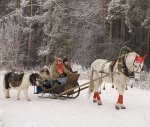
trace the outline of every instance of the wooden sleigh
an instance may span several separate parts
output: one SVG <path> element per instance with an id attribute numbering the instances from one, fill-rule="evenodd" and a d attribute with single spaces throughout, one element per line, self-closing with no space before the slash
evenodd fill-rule
<path id="1" fill-rule="evenodd" d="M 61 98 L 59 99 L 64 98 L 69 98 L 73 99 L 78 97 L 80 94 L 80 89 L 78 81 L 79 75 L 80 74 L 73 73 L 72 74 L 68 74 L 66 83 L 65 84 L 55 85 L 51 88 L 50 88 L 42 93 L 42 94 L 43 95 L 38 97 L 54 98 L 52 99 Z M 44 96 L 48 94 L 49 94 L 49 96 Z"/>

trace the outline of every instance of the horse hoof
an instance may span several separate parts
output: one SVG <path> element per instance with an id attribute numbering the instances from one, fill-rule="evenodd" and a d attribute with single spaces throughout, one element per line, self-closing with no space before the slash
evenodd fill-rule
<path id="1" fill-rule="evenodd" d="M 27 101 L 31 101 L 29 98 Z"/>
<path id="2" fill-rule="evenodd" d="M 114 88 L 114 85 L 112 85 L 112 88 Z"/>
<path id="3" fill-rule="evenodd" d="M 121 107 L 115 106 L 115 107 L 118 111 L 120 108 Z"/>
<path id="4" fill-rule="evenodd" d="M 120 109 L 120 105 L 118 104 L 116 104 L 115 107 L 118 111 Z"/>
<path id="5" fill-rule="evenodd" d="M 121 107 L 121 109 L 126 109 L 126 108 L 123 104 L 119 107 Z"/>
<path id="6" fill-rule="evenodd" d="M 96 103 L 97 102 L 96 99 L 93 99 L 93 103 Z"/>
<path id="7" fill-rule="evenodd" d="M 7 97 L 5 98 L 9 98 L 11 97 Z"/>
<path id="8" fill-rule="evenodd" d="M 126 107 L 121 107 L 121 109 L 126 109 Z"/>
<path id="9" fill-rule="evenodd" d="M 98 106 L 102 105 L 102 103 L 97 103 Z"/>
<path id="10" fill-rule="evenodd" d="M 102 105 L 102 102 L 99 100 L 97 104 L 100 105 Z"/>

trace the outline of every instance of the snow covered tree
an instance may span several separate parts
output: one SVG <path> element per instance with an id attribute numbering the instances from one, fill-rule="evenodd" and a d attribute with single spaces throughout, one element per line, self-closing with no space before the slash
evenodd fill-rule
<path id="1" fill-rule="evenodd" d="M 150 57 L 150 49 L 149 51 L 150 43 L 149 24 L 150 10 L 149 12 L 150 0 L 6 0 L 1 0 L 0 5 L 0 33 L 0 41 L 5 48 L 6 46 L 3 42 L 8 42 L 7 46 L 12 44 L 17 45 L 19 49 L 15 59 L 16 63 L 12 65 L 28 67 L 40 66 L 46 64 L 52 63 L 54 56 L 58 54 L 62 54 L 62 56 L 70 58 L 74 62 L 78 61 L 82 65 L 90 66 L 91 62 L 98 58 L 105 58 L 109 59 L 117 57 L 120 48 L 125 45 L 129 46 L 141 54 L 146 52 Z M 147 59 L 147 65 L 150 64 Z M 11 50 L 15 50 L 13 46 Z M 1 59 L 2 62 L 5 59 Z"/>
<path id="2" fill-rule="evenodd" d="M 142 28 L 143 26 L 145 30 L 145 49 L 146 51 L 145 52 L 149 55 L 150 55 L 150 9 L 147 9 L 146 14 L 146 16 L 142 24 Z M 147 62 L 148 61 L 149 61 L 148 65 L 149 63 L 150 65 L 150 58 L 149 56 Z"/>
<path id="3" fill-rule="evenodd" d="M 65 56 L 68 54 L 71 54 L 69 53 L 70 49 L 70 32 L 71 34 L 70 27 L 71 27 L 70 22 L 71 17 L 70 16 L 70 8 L 69 3 L 70 5 L 70 0 L 47 0 L 45 4 L 44 5 L 44 9 L 48 9 L 47 10 L 44 14 L 44 23 L 45 21 L 44 31 L 45 35 L 47 35 L 49 40 L 46 45 L 46 46 L 50 47 L 53 53 L 53 55 L 60 54 L 61 54 Z"/>
<path id="4" fill-rule="evenodd" d="M 21 15 L 22 11 L 18 9 L 16 9 L 16 10 L 5 16 L 0 19 L 0 39 L 1 51 L 0 49 L 1 55 L 1 65 L 10 68 L 18 65 L 19 61 L 19 55 L 22 49 L 23 44 L 21 42 L 22 33 L 21 31 L 22 27 L 22 23 L 23 19 L 22 20 Z"/>
<path id="5" fill-rule="evenodd" d="M 108 11 L 107 18 L 106 18 L 110 23 L 110 29 L 109 36 L 110 34 L 110 39 L 112 39 L 113 35 L 112 36 L 113 32 L 113 24 L 115 23 L 112 23 L 116 20 L 117 20 L 121 21 L 121 25 L 120 29 L 121 27 L 120 33 L 122 34 L 120 35 L 124 40 L 125 36 L 125 12 L 127 8 L 126 0 L 111 0 L 113 1 L 109 2 L 108 7 Z"/>

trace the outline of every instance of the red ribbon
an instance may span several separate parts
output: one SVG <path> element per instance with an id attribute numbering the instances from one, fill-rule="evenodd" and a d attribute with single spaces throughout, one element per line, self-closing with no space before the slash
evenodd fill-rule
<path id="1" fill-rule="evenodd" d="M 136 62 L 143 63 L 145 59 L 147 56 L 147 54 L 146 54 L 142 57 L 141 57 L 137 55 L 136 54 L 135 60 Z"/>

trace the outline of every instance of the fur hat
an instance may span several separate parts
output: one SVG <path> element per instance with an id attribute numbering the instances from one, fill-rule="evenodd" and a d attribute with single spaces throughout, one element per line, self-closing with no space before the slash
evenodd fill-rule
<path id="1" fill-rule="evenodd" d="M 46 65 L 42 68 L 44 69 L 48 69 L 49 71 L 49 67 Z"/>
<path id="2" fill-rule="evenodd" d="M 68 63 L 70 61 L 66 58 L 64 58 L 63 61 L 64 64 L 67 60 Z"/>

